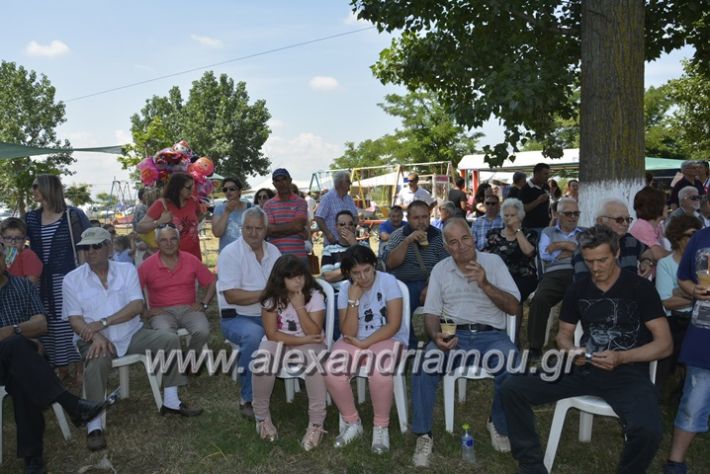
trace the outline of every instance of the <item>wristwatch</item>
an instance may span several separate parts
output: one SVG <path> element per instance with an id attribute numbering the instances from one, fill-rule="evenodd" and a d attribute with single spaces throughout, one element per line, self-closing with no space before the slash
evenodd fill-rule
<path id="1" fill-rule="evenodd" d="M 107 318 L 102 318 L 100 321 L 103 327 L 103 328 L 107 328 L 109 325 Z"/>
<path id="2" fill-rule="evenodd" d="M 22 330 L 19 325 L 13 325 L 13 330 L 15 335 L 20 335 L 22 334 Z"/>
<path id="3" fill-rule="evenodd" d="M 359 306 L 359 299 L 355 299 L 355 300 L 348 299 L 348 306 L 351 307 L 355 307 Z"/>

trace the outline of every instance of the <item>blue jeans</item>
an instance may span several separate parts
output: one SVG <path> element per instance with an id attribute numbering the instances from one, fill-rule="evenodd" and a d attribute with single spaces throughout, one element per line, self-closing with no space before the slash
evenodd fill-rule
<path id="1" fill-rule="evenodd" d="M 494 393 L 492 406 L 491 417 L 496 430 L 503 436 L 508 436 L 508 428 L 500 397 L 500 387 L 509 375 L 505 370 L 509 356 L 514 355 L 516 365 L 519 359 L 519 354 L 517 349 L 503 330 L 495 331 L 473 332 L 466 330 L 457 330 L 458 344 L 455 349 L 464 351 L 479 350 L 482 362 L 486 353 L 494 350 L 502 353 L 505 361 L 501 370 L 495 373 Z M 437 388 L 448 362 L 448 352 L 441 371 L 424 371 L 419 367 L 415 368 L 412 378 L 412 398 L 413 420 L 412 431 L 417 434 L 428 433 L 432 431 L 433 421 L 433 412 L 436 399 Z M 432 351 L 441 351 L 432 340 L 426 347 L 425 358 L 432 357 Z M 488 363 L 489 368 L 498 365 L 498 357 L 491 357 Z M 451 368 L 458 367 L 462 361 L 462 357 L 457 357 Z"/>
<path id="2" fill-rule="evenodd" d="M 223 334 L 228 340 L 240 346 L 238 365 L 239 369 L 240 391 L 240 395 L 243 402 L 252 402 L 252 375 L 249 369 L 249 365 L 253 353 L 258 349 L 262 339 L 265 334 L 262 321 L 260 316 L 252 316 L 240 315 L 234 318 L 220 320 Z"/>

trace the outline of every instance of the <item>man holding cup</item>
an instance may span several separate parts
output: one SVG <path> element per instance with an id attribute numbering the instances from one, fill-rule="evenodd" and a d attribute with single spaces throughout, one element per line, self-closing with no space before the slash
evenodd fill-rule
<path id="1" fill-rule="evenodd" d="M 506 367 L 509 356 L 517 358 L 519 352 L 506 333 L 508 314 L 516 314 L 520 296 L 518 289 L 504 262 L 498 255 L 476 251 L 475 241 L 465 220 L 461 218 L 451 218 L 444 230 L 444 246 L 451 256 L 437 263 L 432 271 L 424 308 L 425 326 L 431 340 L 426 348 L 425 359 L 444 353 L 444 357 L 453 359 L 441 365 L 439 370 L 428 370 L 426 362 L 413 371 L 412 382 L 413 432 L 418 436 L 413 462 L 416 467 L 427 467 L 433 444 L 432 436 L 433 414 L 438 383 L 446 370 L 461 364 L 463 358 L 449 352 L 478 350 L 481 361 L 487 361 L 486 367 Z M 499 387 L 508 375 L 504 368 L 494 372 L 496 379 L 492 410 L 487 426 L 494 449 L 500 452 L 510 452 L 507 423 L 499 395 Z"/>

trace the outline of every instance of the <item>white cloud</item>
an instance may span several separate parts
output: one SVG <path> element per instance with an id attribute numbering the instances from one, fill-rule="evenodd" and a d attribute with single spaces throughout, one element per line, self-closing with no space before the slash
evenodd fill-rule
<path id="1" fill-rule="evenodd" d="M 70 48 L 64 42 L 57 40 L 50 41 L 52 42 L 47 45 L 43 45 L 33 40 L 29 42 L 25 48 L 25 51 L 27 55 L 35 57 L 46 57 L 51 58 L 60 56 L 70 53 Z"/>
<path id="2" fill-rule="evenodd" d="M 116 140 L 116 145 L 124 145 L 133 143 L 132 135 L 128 132 L 124 130 L 119 129 L 114 131 L 114 136 Z"/>
<path id="3" fill-rule="evenodd" d="M 338 82 L 334 77 L 328 76 L 315 76 L 309 80 L 309 84 L 312 89 L 322 91 L 328 91 L 335 90 L 339 86 Z"/>
<path id="4" fill-rule="evenodd" d="M 219 39 L 211 37 L 192 34 L 189 36 L 195 41 L 201 45 L 212 48 L 223 48 L 223 42 Z"/>
<path id="5" fill-rule="evenodd" d="M 268 120 L 267 124 L 271 129 L 272 131 L 275 130 L 283 128 L 285 126 L 285 122 L 279 119 L 275 118 L 272 118 Z"/>
<path id="6" fill-rule="evenodd" d="M 271 135 L 264 146 L 264 153 L 271 159 L 272 169 L 281 168 L 287 168 L 295 181 L 309 181 L 313 172 L 328 169 L 332 160 L 343 154 L 343 147 L 329 142 L 324 138 L 310 132 L 303 132 L 292 138 L 286 138 L 275 135 Z M 269 176 L 264 177 L 257 177 L 249 179 L 252 185 L 259 183 Z"/>

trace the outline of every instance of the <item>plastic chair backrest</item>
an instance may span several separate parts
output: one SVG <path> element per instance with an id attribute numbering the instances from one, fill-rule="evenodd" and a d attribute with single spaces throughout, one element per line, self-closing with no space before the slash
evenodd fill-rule
<path id="1" fill-rule="evenodd" d="M 406 334 L 407 339 L 409 338 L 410 328 L 411 320 L 410 322 L 411 312 L 410 303 L 409 292 L 408 288 L 404 282 L 397 280 L 398 285 L 403 295 L 402 314 L 400 329 L 398 333 Z"/>
<path id="2" fill-rule="evenodd" d="M 336 311 L 336 305 L 334 289 L 328 282 L 319 278 L 315 280 L 321 287 L 325 295 L 326 310 L 325 323 L 325 337 L 328 350 L 330 350 L 334 341 L 333 342 L 334 323 Z"/>

